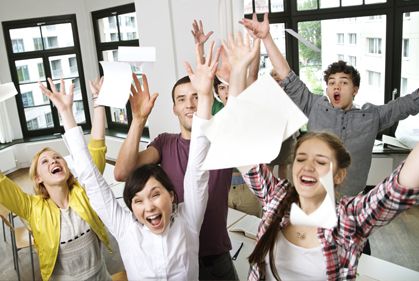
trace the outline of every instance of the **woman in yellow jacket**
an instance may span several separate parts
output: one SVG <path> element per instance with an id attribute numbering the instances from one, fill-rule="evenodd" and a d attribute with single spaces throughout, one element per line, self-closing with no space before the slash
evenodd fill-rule
<path id="1" fill-rule="evenodd" d="M 35 155 L 32 161 L 29 173 L 34 183 L 35 195 L 29 195 L 23 192 L 16 184 L 0 172 L 0 203 L 14 213 L 26 220 L 32 231 L 39 258 L 41 275 L 43 280 L 111 280 L 101 253 L 101 240 L 110 249 L 109 241 L 105 227 L 91 206 L 84 189 L 71 173 L 66 161 L 60 154 L 49 148 L 44 148 Z M 94 117 L 89 148 L 92 157 L 99 170 L 103 173 L 106 164 L 105 159 L 106 148 L 104 140 L 104 108 L 94 103 Z M 102 81 L 97 81 L 90 83 L 94 102 L 99 92 Z M 57 91 L 51 79 L 48 79 L 53 92 Z M 65 89 L 62 79 L 60 89 Z M 42 92 L 47 91 L 45 87 L 41 85 Z M 70 92 L 74 91 L 71 85 Z"/>

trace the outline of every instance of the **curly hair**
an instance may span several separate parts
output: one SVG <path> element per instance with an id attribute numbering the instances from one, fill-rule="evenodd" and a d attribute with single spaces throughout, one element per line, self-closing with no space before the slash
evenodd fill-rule
<path id="1" fill-rule="evenodd" d="M 330 75 L 342 72 L 346 74 L 350 74 L 352 81 L 354 85 L 355 86 L 359 88 L 360 84 L 360 75 L 358 71 L 352 66 L 347 64 L 345 61 L 340 60 L 338 61 L 333 63 L 329 65 L 327 69 L 324 72 L 324 81 L 327 83 L 329 79 Z"/>

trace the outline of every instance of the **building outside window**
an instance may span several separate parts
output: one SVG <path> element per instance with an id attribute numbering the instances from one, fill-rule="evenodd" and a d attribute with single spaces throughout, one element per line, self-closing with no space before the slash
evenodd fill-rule
<path id="1" fill-rule="evenodd" d="M 382 45 L 382 39 L 380 38 L 367 38 L 368 46 L 368 53 L 373 54 L 381 54 L 382 50 L 381 43 Z"/>
<path id="2" fill-rule="evenodd" d="M 409 39 L 403 39 L 402 49 L 403 55 L 404 58 L 408 58 L 409 56 Z"/>
<path id="3" fill-rule="evenodd" d="M 350 33 L 348 34 L 349 40 L 349 44 L 354 45 L 356 45 L 357 41 L 357 34 L 355 33 Z"/>
<path id="4" fill-rule="evenodd" d="M 337 33 L 337 44 L 344 44 L 344 34 L 342 33 Z"/>

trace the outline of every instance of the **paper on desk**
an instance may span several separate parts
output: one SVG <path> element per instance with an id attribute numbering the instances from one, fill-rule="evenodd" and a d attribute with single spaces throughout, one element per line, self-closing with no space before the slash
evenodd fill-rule
<path id="1" fill-rule="evenodd" d="M 211 143 L 210 147 L 202 168 L 208 170 L 252 165 L 262 163 L 268 163 L 278 155 L 282 142 L 290 136 L 307 122 L 307 118 L 269 74 L 260 78 L 237 97 L 229 97 L 227 105 L 214 116 L 207 124 L 204 131 Z"/>
<path id="2" fill-rule="evenodd" d="M 9 83 L 0 84 L 0 102 L 2 102 L 14 96 L 18 93 L 13 82 L 7 82 Z"/>
<path id="3" fill-rule="evenodd" d="M 398 147 L 406 149 L 410 149 L 410 148 L 402 143 L 396 138 L 383 134 L 382 137 L 382 143 L 387 144 Z"/>
<path id="4" fill-rule="evenodd" d="M 309 48 L 316 52 L 321 52 L 321 50 L 316 46 L 307 40 L 299 34 L 293 30 L 291 29 L 285 29 L 286 33 L 287 32 L 298 40 Z"/>
<path id="5" fill-rule="evenodd" d="M 320 177 L 320 181 L 325 188 L 327 193 L 321 205 L 314 212 L 309 215 L 306 214 L 298 205 L 294 203 L 291 205 L 290 218 L 291 223 L 295 225 L 313 226 L 317 227 L 328 228 L 332 228 L 336 226 L 337 222 L 336 208 L 335 201 L 334 191 L 333 176 L 333 168 L 332 163 L 329 171 L 324 177 Z"/>
<path id="6" fill-rule="evenodd" d="M 132 73 L 130 65 L 128 63 L 118 62 L 109 62 L 101 61 L 100 63 L 102 66 L 104 75 L 104 79 L 103 84 L 101 88 L 100 94 L 97 100 L 97 104 L 107 106 L 119 108 L 124 109 L 129 98 L 132 79 Z"/>

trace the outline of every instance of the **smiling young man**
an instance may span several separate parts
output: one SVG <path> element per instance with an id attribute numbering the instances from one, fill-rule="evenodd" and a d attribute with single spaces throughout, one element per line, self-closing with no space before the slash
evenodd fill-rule
<path id="1" fill-rule="evenodd" d="M 343 195 L 355 195 L 364 190 L 366 183 L 371 163 L 373 146 L 378 132 L 390 127 L 399 121 L 419 112 L 419 91 L 417 90 L 410 94 L 391 101 L 384 105 L 379 106 L 367 103 L 360 108 L 354 107 L 353 100 L 357 93 L 360 85 L 360 73 L 352 66 L 348 65 L 343 61 L 332 63 L 324 72 L 324 78 L 327 86 L 326 96 L 314 95 L 290 68 L 287 62 L 275 44 L 269 30 L 269 23 L 267 14 L 265 14 L 263 22 L 259 22 L 254 14 L 252 20 L 244 19 L 240 22 L 256 37 L 262 39 L 272 63 L 279 77 L 281 86 L 290 97 L 309 118 L 308 131 L 326 131 L 334 133 L 342 140 L 352 157 L 352 164 L 348 170 L 348 175 L 339 188 L 339 193 Z"/>
<path id="2" fill-rule="evenodd" d="M 148 117 L 153 107 L 157 95 L 151 96 L 137 93 L 137 89 L 142 88 L 134 74 L 133 78 L 136 83 L 136 87 L 132 89 L 134 95 L 130 97 L 133 119 L 127 137 L 120 149 L 114 172 L 115 180 L 124 181 L 130 173 L 138 167 L 148 164 L 159 164 L 167 174 L 173 184 L 178 197 L 179 203 L 184 201 L 184 178 L 188 161 L 190 142 L 191 137 L 192 117 L 197 110 L 198 98 L 197 92 L 192 85 L 188 76 L 183 77 L 176 82 L 172 90 L 173 112 L 179 120 L 180 130 L 179 134 L 163 133 L 157 136 L 145 150 L 139 152 L 140 138 Z M 207 207 L 200 233 L 199 264 L 199 280 L 237 280 L 237 275 L 229 253 L 231 244 L 226 227 L 228 208 L 228 196 L 232 175 L 232 169 L 210 170 L 209 185 L 209 195 Z"/>

